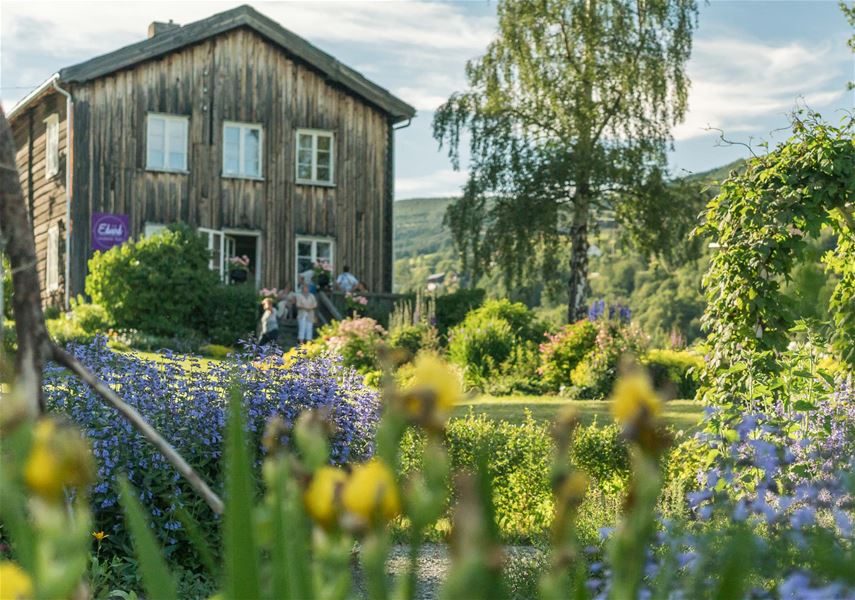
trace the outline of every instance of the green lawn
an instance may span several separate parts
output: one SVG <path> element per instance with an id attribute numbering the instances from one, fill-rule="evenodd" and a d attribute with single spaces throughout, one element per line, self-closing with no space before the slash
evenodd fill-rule
<path id="1" fill-rule="evenodd" d="M 467 400 L 456 406 L 454 417 L 463 417 L 471 410 L 475 413 L 482 413 L 493 419 L 519 423 L 523 421 L 526 409 L 530 411 L 534 419 L 540 421 L 552 420 L 564 405 L 571 404 L 579 410 L 581 421 L 586 425 L 596 420 L 600 425 L 612 422 L 608 401 L 573 400 L 558 396 L 498 396 L 482 395 Z M 679 430 L 688 431 L 694 430 L 702 418 L 703 408 L 700 403 L 690 400 L 675 400 L 667 401 L 663 417 L 666 423 Z M 141 358 L 158 362 L 169 361 L 159 353 L 133 350 L 133 354 Z M 200 369 L 207 369 L 211 363 L 220 362 L 216 358 L 197 358 Z M 190 361 L 183 361 L 183 367 L 190 369 Z"/>
<path id="2" fill-rule="evenodd" d="M 573 400 L 557 396 L 493 396 L 483 395 L 462 403 L 455 410 L 455 416 L 464 416 L 471 410 L 475 413 L 482 413 L 493 419 L 504 420 L 517 423 L 523 421 L 525 409 L 530 410 L 535 420 L 551 420 L 564 405 L 571 404 L 579 410 L 581 420 L 583 424 L 589 424 L 596 419 L 599 424 L 611 423 L 612 419 L 609 410 L 609 402 L 603 401 Z M 703 416 L 703 406 L 694 400 L 672 400 L 667 402 L 663 416 L 666 423 L 680 430 L 689 431 L 697 426 Z"/>

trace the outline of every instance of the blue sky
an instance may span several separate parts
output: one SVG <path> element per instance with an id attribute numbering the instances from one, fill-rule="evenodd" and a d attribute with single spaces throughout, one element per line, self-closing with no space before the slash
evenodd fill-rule
<path id="1" fill-rule="evenodd" d="M 785 139 L 788 113 L 800 99 L 832 120 L 838 120 L 839 111 L 855 107 L 855 92 L 845 90 L 846 82 L 855 78 L 855 62 L 845 43 L 851 31 L 835 1 L 764 2 L 756 1 L 713 2 L 701 6 L 693 53 L 688 68 L 692 81 L 687 119 L 674 130 L 675 144 L 669 160 L 674 174 L 703 171 L 749 154 L 743 146 L 721 147 L 717 134 L 704 129 L 709 126 L 722 128 L 731 140 L 755 143 Z M 432 112 L 452 91 L 464 89 L 464 63 L 482 53 L 495 32 L 495 2 L 476 0 L 464 2 L 351 1 L 345 2 L 250 2 L 253 6 L 414 105 L 419 110 L 410 127 L 397 132 L 396 193 L 398 198 L 456 194 L 467 175 L 453 171 L 444 151 L 439 151 L 431 135 Z M 0 7 L 0 100 L 6 110 L 56 70 L 142 39 L 150 21 L 173 19 L 180 24 L 194 21 L 239 4 L 207 1 L 131 2 L 112 0 L 105 2 L 2 0 Z"/>

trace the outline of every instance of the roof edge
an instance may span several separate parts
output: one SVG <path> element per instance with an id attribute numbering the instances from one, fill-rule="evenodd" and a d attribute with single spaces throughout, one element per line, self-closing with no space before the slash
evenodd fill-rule
<path id="1" fill-rule="evenodd" d="M 339 84 L 391 116 L 393 124 L 416 116 L 415 108 L 301 37 L 287 29 L 277 22 L 247 5 L 243 5 L 236 8 L 221 12 L 170 31 L 60 70 L 59 78 L 66 83 L 80 83 L 92 80 L 129 67 L 144 61 L 154 59 L 184 47 L 241 27 L 248 27 L 264 38 L 323 74 L 327 80 Z"/>
<path id="2" fill-rule="evenodd" d="M 31 104 L 42 97 L 48 89 L 53 89 L 53 83 L 60 80 L 59 73 L 55 73 L 21 99 L 14 105 L 6 115 L 7 120 L 11 122 L 20 113 Z"/>

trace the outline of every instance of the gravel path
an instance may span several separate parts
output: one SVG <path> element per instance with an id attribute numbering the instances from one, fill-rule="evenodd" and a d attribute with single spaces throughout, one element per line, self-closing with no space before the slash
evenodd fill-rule
<path id="1" fill-rule="evenodd" d="M 417 565 L 418 581 L 415 596 L 417 600 L 433 600 L 437 598 L 439 590 L 451 565 L 451 559 L 448 546 L 444 544 L 428 543 L 421 547 Z M 397 545 L 392 548 L 387 564 L 387 572 L 392 576 L 397 576 L 405 573 L 408 567 L 408 545 Z M 532 546 L 505 546 L 505 551 L 510 561 L 517 557 L 533 557 L 539 554 L 539 550 Z M 355 582 L 357 589 L 361 589 L 358 573 Z"/>

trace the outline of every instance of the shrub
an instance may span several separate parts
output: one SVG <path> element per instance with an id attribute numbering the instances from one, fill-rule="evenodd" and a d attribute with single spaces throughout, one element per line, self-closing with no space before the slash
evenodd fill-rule
<path id="1" fill-rule="evenodd" d="M 206 326 L 204 308 L 218 282 L 218 276 L 208 268 L 210 253 L 201 237 L 185 225 L 174 225 L 159 234 L 116 246 L 105 252 L 97 252 L 89 261 L 89 272 L 86 279 L 86 291 L 94 303 L 103 306 L 118 328 L 133 329 L 160 336 L 184 335 L 187 331 L 204 331 Z"/>
<path id="2" fill-rule="evenodd" d="M 601 487 L 611 491 L 615 491 L 623 487 L 630 474 L 630 462 L 626 443 L 622 437 L 620 428 L 614 424 L 597 428 L 596 423 L 591 426 L 578 428 L 574 437 L 572 457 L 575 465 L 585 471 L 598 482 Z"/>
<path id="3" fill-rule="evenodd" d="M 649 351 L 643 356 L 642 363 L 646 366 L 657 389 L 664 390 L 666 396 L 681 398 L 694 398 L 700 385 L 700 373 L 704 366 L 703 358 L 691 351 L 686 350 L 682 351 L 663 349 L 654 349 Z"/>
<path id="4" fill-rule="evenodd" d="M 78 322 L 71 315 L 63 314 L 56 318 L 46 319 L 45 322 L 47 330 L 51 338 L 59 345 L 65 345 L 71 343 L 91 343 L 95 337 L 95 333 L 91 333 L 84 330 Z"/>
<path id="5" fill-rule="evenodd" d="M 449 334 L 448 352 L 450 360 L 463 369 L 466 386 L 486 388 L 498 376 L 504 376 L 506 383 L 509 379 L 517 379 L 529 388 L 536 374 L 537 361 L 534 355 L 534 340 L 542 335 L 542 327 L 535 321 L 533 313 L 521 303 L 511 303 L 505 300 L 487 302 L 481 307 L 469 313 L 462 323 L 453 328 Z"/>
<path id="6" fill-rule="evenodd" d="M 258 300 L 256 292 L 251 285 L 227 285 L 218 283 L 210 288 L 208 297 L 200 308 L 202 320 L 200 328 L 201 335 L 213 344 L 226 345 L 232 345 L 241 340 L 247 340 L 254 333 L 258 314 Z"/>
<path id="7" fill-rule="evenodd" d="M 112 326 L 108 312 L 105 308 L 99 305 L 95 304 L 86 303 L 81 295 L 71 301 L 71 319 L 76 322 L 84 332 L 91 334 L 102 333 Z"/>
<path id="8" fill-rule="evenodd" d="M 120 391 L 123 398 L 156 428 L 216 491 L 221 486 L 223 442 L 228 390 L 237 379 L 242 387 L 248 437 L 260 458 L 260 439 L 266 420 L 276 414 L 289 426 L 307 409 L 325 409 L 335 430 L 331 438 L 331 460 L 337 464 L 363 460 L 372 454 L 374 429 L 379 415 L 377 393 L 365 387 L 360 376 L 330 360 L 298 357 L 286 368 L 280 356 L 240 355 L 233 361 L 209 364 L 206 369 L 195 359 L 159 362 L 146 361 L 129 354 L 117 354 L 108 349 L 102 336 L 91 345 L 71 346 L 71 352 L 109 386 Z M 178 512 L 185 510 L 199 523 L 207 523 L 206 536 L 217 538 L 217 518 L 163 457 L 111 408 L 105 405 L 85 384 L 54 367 L 47 370 L 45 389 L 49 410 L 66 414 L 79 426 L 90 441 L 98 468 L 97 482 L 91 490 L 95 529 L 109 533 L 104 543 L 116 552 L 125 553 L 131 545 L 117 501 L 117 478 L 123 472 L 138 491 L 154 523 L 152 530 L 159 538 L 171 560 L 190 568 L 198 568 L 198 558 L 193 553 L 190 534 L 185 530 Z"/>
<path id="9" fill-rule="evenodd" d="M 594 347 L 598 330 L 595 324 L 588 320 L 583 320 L 573 324 L 565 325 L 558 333 L 548 336 L 548 340 L 540 345 L 540 367 L 538 372 L 542 377 L 543 386 L 547 389 L 553 391 L 558 391 L 571 385 L 571 374 L 573 370 L 579 363 Z"/>
<path id="10" fill-rule="evenodd" d="M 379 369 L 377 350 L 379 344 L 383 342 L 387 334 L 385 330 L 375 320 L 368 317 L 352 317 L 339 321 L 334 321 L 323 327 L 318 331 L 318 337 L 307 346 L 306 350 L 310 355 L 319 356 L 325 352 L 329 352 L 340 357 L 344 366 L 352 368 L 364 375 Z"/>
<path id="11" fill-rule="evenodd" d="M 2 334 L 2 351 L 7 354 L 11 355 L 17 352 L 17 340 L 15 326 L 15 322 L 13 321 L 4 319 Z"/>
<path id="12" fill-rule="evenodd" d="M 234 352 L 234 349 L 230 347 L 216 344 L 207 344 L 200 347 L 199 350 L 202 355 L 218 359 L 224 359 Z"/>
<path id="13" fill-rule="evenodd" d="M 389 345 L 394 348 L 406 351 L 412 358 L 422 350 L 436 351 L 439 347 L 437 331 L 433 326 L 424 323 L 396 326 L 389 334 Z"/>
<path id="14" fill-rule="evenodd" d="M 450 329 L 463 321 L 469 312 L 479 307 L 484 303 L 485 293 L 484 289 L 459 289 L 453 293 L 437 296 L 435 304 L 436 326 L 441 335 L 445 336 Z"/>
<path id="15" fill-rule="evenodd" d="M 572 391 L 578 398 L 593 399 L 602 399 L 610 393 L 616 378 L 620 360 L 626 355 L 640 356 L 646 344 L 646 339 L 637 328 L 614 321 L 597 321 L 596 325 L 598 330 L 594 348 L 583 358 L 571 372 Z"/>

